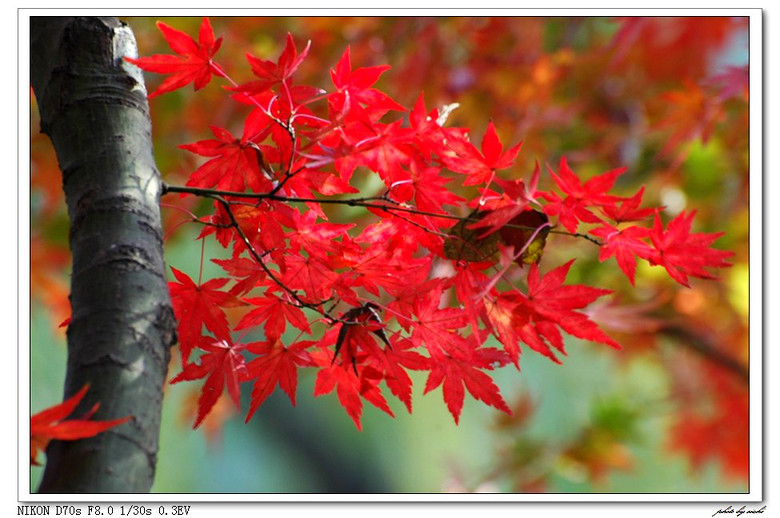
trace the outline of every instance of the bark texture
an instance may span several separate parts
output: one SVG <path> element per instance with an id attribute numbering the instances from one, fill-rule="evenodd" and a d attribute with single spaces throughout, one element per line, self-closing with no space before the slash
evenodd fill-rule
<path id="1" fill-rule="evenodd" d="M 175 342 L 175 323 L 165 276 L 159 203 L 161 180 L 152 155 L 151 128 L 146 92 L 140 71 L 123 61 L 122 56 L 137 56 L 134 35 L 124 23 L 112 18 L 32 17 L 31 22 L 31 83 L 40 108 L 42 130 L 53 141 L 61 171 L 71 225 L 69 238 L 74 261 L 71 285 L 72 319 L 67 331 L 68 357 L 64 397 L 72 396 L 87 382 L 91 386 L 75 415 L 85 412 L 97 401 L 101 407 L 93 419 L 113 419 L 131 415 L 132 421 L 91 438 L 77 441 L 52 441 L 47 450 L 47 464 L 39 491 L 49 493 L 121 493 L 149 491 L 153 481 L 158 445 L 163 385 L 166 377 L 171 345 Z"/>

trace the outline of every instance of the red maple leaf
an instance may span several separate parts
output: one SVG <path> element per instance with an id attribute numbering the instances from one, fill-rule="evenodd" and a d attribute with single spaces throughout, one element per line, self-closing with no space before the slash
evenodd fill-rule
<path id="1" fill-rule="evenodd" d="M 633 286 L 635 282 L 636 257 L 649 259 L 653 256 L 654 250 L 644 239 L 649 238 L 650 230 L 644 227 L 632 226 L 620 229 L 604 222 L 601 227 L 591 230 L 590 233 L 604 240 L 599 252 L 599 259 L 602 263 L 614 255 L 617 261 L 618 265 L 628 278 Z"/>
<path id="2" fill-rule="evenodd" d="M 382 371 L 385 383 L 393 395 L 403 402 L 409 412 L 412 413 L 412 381 L 405 369 L 418 370 L 429 370 L 431 366 L 430 359 L 413 350 L 415 346 L 409 339 L 402 339 L 393 341 L 393 348 L 373 348 L 373 354 L 369 359 L 376 368 Z"/>
<path id="3" fill-rule="evenodd" d="M 266 277 L 266 271 L 260 266 L 256 260 L 242 257 L 235 257 L 228 259 L 212 259 L 212 262 L 222 267 L 237 283 L 230 289 L 229 293 L 236 296 L 240 296 L 250 291 L 260 284 Z"/>
<path id="4" fill-rule="evenodd" d="M 292 168 L 300 170 L 295 175 L 287 177 L 289 181 L 285 182 L 284 191 L 293 195 L 303 198 L 314 198 L 313 191 L 327 196 L 331 196 L 336 194 L 355 193 L 359 192 L 359 190 L 351 186 L 338 175 L 330 172 L 319 171 L 314 169 L 302 169 L 295 166 Z M 315 212 L 320 215 L 324 214 L 318 205 L 312 204 L 310 208 Z"/>
<path id="5" fill-rule="evenodd" d="M 205 157 L 213 157 L 193 172 L 186 184 L 193 187 L 214 188 L 228 191 L 243 192 L 247 187 L 254 192 L 268 192 L 273 186 L 272 182 L 265 176 L 262 155 L 258 147 L 244 137 L 240 139 L 233 137 L 227 130 L 214 126 L 210 126 L 212 131 L 216 138 L 178 146 L 181 148 Z"/>
<path id="6" fill-rule="evenodd" d="M 461 308 L 465 313 L 472 331 L 472 336 L 480 345 L 483 341 L 479 326 L 479 316 L 485 313 L 485 302 L 486 296 L 492 289 L 489 277 L 482 272 L 486 263 L 470 262 L 460 262 L 455 264 L 455 275 L 451 278 Z"/>
<path id="7" fill-rule="evenodd" d="M 512 166 L 522 146 L 522 142 L 505 151 L 500 141 L 492 121 L 491 120 L 483 138 L 480 151 L 465 138 L 452 138 L 447 142 L 450 152 L 442 157 L 442 161 L 451 170 L 468 176 L 463 185 L 476 185 L 491 182 L 497 170 L 506 169 Z M 453 132 L 452 137 L 456 137 Z"/>
<path id="8" fill-rule="evenodd" d="M 30 423 L 30 462 L 34 465 L 41 465 L 37 460 L 39 450 L 45 450 L 50 440 L 74 440 L 88 438 L 131 420 L 133 416 L 128 416 L 120 419 L 101 421 L 90 421 L 91 416 L 99 409 L 99 402 L 95 404 L 82 418 L 65 420 L 73 411 L 83 398 L 88 390 L 90 384 L 85 384 L 77 393 L 60 404 L 48 408 L 32 416 Z"/>
<path id="9" fill-rule="evenodd" d="M 417 149 L 425 161 L 430 162 L 434 154 L 443 155 L 446 151 L 446 141 L 442 136 L 441 127 L 438 120 L 439 116 L 438 109 L 427 110 L 424 99 L 422 92 L 409 115 L 409 121 L 412 134 L 417 142 Z"/>
<path id="10" fill-rule="evenodd" d="M 463 404 L 466 390 L 476 399 L 505 412 L 511 415 L 511 411 L 502 397 L 497 386 L 489 375 L 481 369 L 490 370 L 508 363 L 507 355 L 501 350 L 494 348 L 481 348 L 475 340 L 468 340 L 465 346 L 450 347 L 443 355 L 432 351 L 431 358 L 431 371 L 425 386 L 424 393 L 428 393 L 443 383 L 443 398 L 457 425 Z"/>
<path id="11" fill-rule="evenodd" d="M 278 339 L 285 330 L 287 321 L 303 332 L 310 333 L 309 323 L 301 309 L 275 296 L 266 296 L 257 298 L 248 298 L 244 301 L 256 307 L 246 314 L 234 329 L 239 330 L 257 326 L 266 321 L 264 332 L 267 338 L 271 340 Z"/>
<path id="12" fill-rule="evenodd" d="M 683 211 L 670 222 L 665 231 L 660 217 L 657 212 L 650 237 L 656 252 L 649 259 L 650 264 L 663 266 L 672 278 L 684 286 L 689 287 L 688 275 L 706 279 L 718 278 L 706 269 L 732 266 L 726 259 L 734 255 L 734 252 L 718 250 L 709 246 L 726 232 L 712 233 L 690 233 L 691 227 L 696 210 L 687 215 Z"/>
<path id="13" fill-rule="evenodd" d="M 265 164 L 278 163 L 281 169 L 285 169 L 289 166 L 294 143 L 290 132 L 295 131 L 292 125 L 294 113 L 298 111 L 309 113 L 304 107 L 292 105 L 293 101 L 283 102 L 279 100 L 279 95 L 269 90 L 253 96 L 244 93 L 232 95 L 236 101 L 253 107 L 252 112 L 245 118 L 242 141 L 249 143 L 257 143 L 256 147 L 259 152 L 258 161 L 262 161 L 263 169 L 270 177 L 272 173 L 271 168 Z M 273 144 L 263 144 L 270 135 Z M 292 87 L 291 95 L 298 87 Z"/>
<path id="14" fill-rule="evenodd" d="M 312 365 L 312 361 L 306 349 L 315 343 L 311 341 L 299 341 L 287 347 L 276 337 L 271 340 L 247 344 L 247 350 L 259 356 L 251 361 L 246 366 L 248 379 L 254 379 L 254 385 L 251 394 L 251 403 L 246 419 L 246 423 L 274 390 L 277 384 L 288 396 L 294 407 L 296 403 L 297 375 L 297 368 Z"/>
<path id="15" fill-rule="evenodd" d="M 432 358 L 437 358 L 450 349 L 468 348 L 467 341 L 458 331 L 469 324 L 468 314 L 457 308 L 440 308 L 439 306 L 444 285 L 441 281 L 427 286 L 430 286 L 425 294 L 415 290 L 413 301 L 413 313 L 417 319 L 411 321 L 412 333 L 410 338 L 415 345 L 426 347 Z M 399 321 L 404 328 L 410 326 L 409 322 Z"/>
<path id="16" fill-rule="evenodd" d="M 290 86 L 288 82 L 307 55 L 311 45 L 310 40 L 303 51 L 299 55 L 292 36 L 288 32 L 285 46 L 277 62 L 261 59 L 248 54 L 246 56 L 252 71 L 259 79 L 241 86 L 237 90 L 248 92 L 252 95 L 260 94 L 273 87 L 281 85 Z"/>
<path id="17" fill-rule="evenodd" d="M 388 95 L 372 87 L 383 73 L 392 67 L 385 65 L 352 69 L 350 55 L 350 47 L 347 46 L 335 68 L 331 70 L 331 80 L 337 91 L 330 95 L 329 104 L 331 111 L 337 114 L 343 114 L 349 112 L 354 107 L 353 103 L 367 107 L 368 111 L 363 113 L 372 120 L 377 120 L 390 110 L 405 111 L 407 110 Z"/>
<path id="18" fill-rule="evenodd" d="M 240 351 L 244 348 L 243 344 L 233 344 L 229 339 L 216 341 L 201 339 L 199 345 L 206 353 L 201 356 L 198 363 L 187 363 L 181 372 L 171 380 L 172 384 L 187 380 L 188 381 L 200 379 L 207 377 L 198 400 L 198 413 L 193 428 L 197 428 L 202 422 L 227 387 L 227 391 L 237 408 L 240 408 L 240 393 L 239 386 L 246 376 L 246 367 Z"/>
<path id="19" fill-rule="evenodd" d="M 618 176 L 626 171 L 625 167 L 609 171 L 591 178 L 583 184 L 568 165 L 565 157 L 561 157 L 559 171 L 557 175 L 549 168 L 550 173 L 558 187 L 567 197 L 561 198 L 557 193 L 549 192 L 541 193 L 549 203 L 543 207 L 545 211 L 550 216 L 558 215 L 560 223 L 571 232 L 576 232 L 580 222 L 599 223 L 600 219 L 590 211 L 588 207 L 603 206 L 613 204 L 621 198 L 605 194 L 613 185 Z"/>
<path id="20" fill-rule="evenodd" d="M 421 246 L 431 251 L 438 251 L 440 255 L 444 241 L 443 236 L 439 230 L 443 226 L 452 226 L 451 221 L 428 216 L 408 213 L 402 214 L 393 213 L 393 218 L 384 217 L 366 229 L 356 240 L 370 244 L 366 251 L 384 253 L 387 259 L 393 258 L 393 262 L 403 269 L 404 262 L 413 263 L 417 266 L 423 264 L 430 264 L 431 256 L 426 256 L 414 259 L 415 253 Z M 408 286 L 407 282 L 397 278 L 395 283 Z M 376 214 L 383 212 L 375 209 L 371 209 Z M 416 272 L 415 268 L 410 267 L 409 272 Z M 382 216 L 387 216 L 388 212 L 384 212 Z M 356 261 L 363 261 L 358 257 Z"/>
<path id="21" fill-rule="evenodd" d="M 134 59 L 125 56 L 126 60 L 144 70 L 152 72 L 172 75 L 164 80 L 157 90 L 149 95 L 150 99 L 157 96 L 183 87 L 190 83 L 194 83 L 195 90 L 202 88 L 210 81 L 212 74 L 224 77 L 224 72 L 211 60 L 221 45 L 222 38 L 216 39 L 209 20 L 206 16 L 202 21 L 197 42 L 190 36 L 161 22 L 157 22 L 157 26 L 160 30 L 173 51 L 179 55 L 156 55 Z"/>
<path id="22" fill-rule="evenodd" d="M 226 278 L 212 279 L 201 285 L 195 284 L 190 277 L 175 268 L 170 267 L 178 282 L 169 282 L 169 288 L 174 310 L 178 323 L 177 329 L 183 362 L 186 363 L 192 349 L 200 340 L 203 325 L 219 339 L 229 339 L 230 334 L 226 315 L 221 308 L 226 307 L 234 307 L 245 304 L 241 300 L 227 292 L 218 291 L 230 280 Z"/>
<path id="23" fill-rule="evenodd" d="M 409 201 L 413 196 L 418 209 L 425 212 L 444 213 L 443 205 L 456 205 L 465 200 L 450 191 L 444 185 L 452 180 L 442 175 L 439 167 L 423 167 L 418 165 L 416 161 L 410 161 L 410 178 L 391 186 L 391 191 L 397 200 L 403 202 Z"/>
<path id="24" fill-rule="evenodd" d="M 705 268 L 722 266 L 723 252 L 703 251 L 716 235 L 690 234 L 690 224 L 674 220 L 665 232 L 657 217 L 653 230 L 625 224 L 648 217 L 654 209 L 640 209 L 644 188 L 628 199 L 607 194 L 624 169 L 614 169 L 583 182 L 562 158 L 557 172 L 551 170 L 556 192 L 539 192 L 539 163 L 529 179 L 501 180 L 497 172 L 513 167 L 523 143 L 505 149 L 491 121 L 480 144 L 471 141 L 466 128 L 442 128 L 452 107 L 428 111 L 421 94 L 408 119 L 390 117 L 390 110 L 408 111 L 375 86 L 389 65 L 353 69 L 348 47 L 330 73 L 335 90 L 329 94 L 313 86 L 293 85 L 293 76 L 308 53 L 309 45 L 300 54 L 290 34 L 277 62 L 247 55 L 254 80 L 230 89 L 232 99 L 252 108 L 239 137 L 213 126 L 214 138 L 182 147 L 207 158 L 188 181 L 188 186 L 263 193 L 259 196 L 222 196 L 199 238 L 212 233 L 225 249 L 232 247 L 232 259 L 217 261 L 235 283 L 228 293 L 226 278 L 196 283 L 176 269 L 171 287 L 184 361 L 183 371 L 174 380 L 205 379 L 197 410 L 196 428 L 219 400 L 225 389 L 237 406 L 240 382 L 254 381 L 247 422 L 279 385 L 295 406 L 298 367 L 313 367 L 318 371 L 314 391 L 317 396 L 336 390 L 340 402 L 359 429 L 364 398 L 392 416 L 380 386 L 382 382 L 411 411 L 412 379 L 408 370 L 429 370 L 425 393 L 441 386 L 446 405 L 457 424 L 468 392 L 475 398 L 506 412 L 510 412 L 489 371 L 512 361 L 519 366 L 520 341 L 558 362 L 555 350 L 565 354 L 563 333 L 619 348 L 585 308 L 610 291 L 582 285 L 563 285 L 572 261 L 542 276 L 538 267 L 553 216 L 572 234 L 582 222 L 601 226 L 589 232 L 603 240 L 599 259 L 613 257 L 633 285 L 637 256 L 664 267 L 678 280 L 710 273 Z M 221 69 L 210 59 L 219 44 L 205 19 L 200 43 L 161 25 L 178 56 L 167 57 L 190 64 L 196 89 Z M 673 121 L 689 122 L 708 114 L 695 92 L 673 98 Z M 280 342 L 288 323 L 307 334 L 318 326 L 302 311 L 308 307 L 320 323 L 331 324 L 319 342 L 298 341 L 288 346 Z M 467 201 L 455 195 L 441 169 L 465 175 L 465 186 L 478 185 L 480 196 Z M 516 278 L 506 273 L 516 265 L 530 264 L 525 292 L 499 292 L 498 286 L 512 285 Z M 353 226 L 331 224 L 328 219 L 357 206 L 378 220 L 360 220 Z M 263 326 L 262 342 L 233 346 L 230 332 Z M 171 89 L 187 75 L 160 57 L 156 63 L 174 74 L 155 95 Z M 240 304 L 251 305 L 235 329 L 229 328 L 224 308 Z M 456 226 L 443 206 L 464 203 L 474 212 Z M 365 193 L 359 199 L 334 196 L 359 190 L 349 185 L 353 177 Z M 481 346 L 489 331 L 503 344 L 503 349 Z M 193 348 L 201 349 L 196 363 L 186 363 Z M 327 101 L 327 106 L 317 107 L 315 100 Z"/>
<path id="25" fill-rule="evenodd" d="M 237 257 L 248 247 L 234 226 L 233 219 L 246 238 L 262 251 L 268 250 L 272 251 L 284 241 L 284 231 L 281 226 L 288 224 L 286 212 L 296 210 L 284 205 L 274 202 L 267 202 L 258 206 L 252 205 L 236 205 L 230 208 L 231 215 L 222 203 L 215 201 L 215 213 L 210 216 L 200 219 L 206 224 L 198 237 L 200 239 L 213 233 L 217 240 L 223 247 L 227 248 L 231 241 L 234 241 L 233 257 Z"/>
<path id="26" fill-rule="evenodd" d="M 355 424 L 358 430 L 362 430 L 361 418 L 363 405 L 361 397 L 368 401 L 391 416 L 394 416 L 378 385 L 382 378 L 382 373 L 369 367 L 360 370 L 359 374 L 355 374 L 354 370 L 343 365 L 333 363 L 332 358 L 326 350 L 311 354 L 317 365 L 323 367 L 318 371 L 314 389 L 314 396 L 326 395 L 336 389 L 339 401 Z"/>
<path id="27" fill-rule="evenodd" d="M 528 294 L 524 295 L 518 293 L 512 294 L 514 301 L 519 302 L 514 311 L 514 322 L 521 339 L 533 349 L 559 363 L 548 343 L 565 355 L 564 344 L 559 328 L 571 335 L 582 339 L 602 343 L 620 350 L 620 345 L 608 336 L 585 314 L 575 310 L 583 308 L 600 297 L 610 293 L 610 290 L 593 288 L 585 285 L 562 285 L 574 259 L 541 277 L 536 263 L 532 264 L 528 274 Z"/>
<path id="28" fill-rule="evenodd" d="M 293 230 L 288 233 L 290 244 L 293 252 L 299 253 L 302 248 L 308 254 L 316 257 L 323 261 L 327 261 L 327 254 L 341 254 L 342 245 L 339 239 L 346 237 L 349 229 L 355 225 L 348 224 L 336 224 L 318 221 L 318 216 L 313 210 L 301 214 L 296 211 L 291 214 L 294 221 Z"/>
<path id="29" fill-rule="evenodd" d="M 398 243 L 393 240 L 400 232 L 390 230 L 386 241 L 381 240 L 382 233 L 376 226 L 368 229 L 357 239 L 363 239 L 373 230 L 378 230 L 368 247 L 352 246 L 345 246 L 340 256 L 334 260 L 346 270 L 339 278 L 339 282 L 334 286 L 344 300 L 356 306 L 360 303 L 351 288 L 363 287 L 375 296 L 379 296 L 381 287 L 391 295 L 407 290 L 410 285 L 414 285 L 426 279 L 430 268 L 430 258 L 421 258 L 409 257 L 405 248 L 406 241 Z M 396 227 L 388 222 L 381 227 Z"/>
<path id="30" fill-rule="evenodd" d="M 284 285 L 293 290 L 303 290 L 306 295 L 306 302 L 313 303 L 319 303 L 330 298 L 333 290 L 333 284 L 340 278 L 328 262 L 315 256 L 306 257 L 297 254 L 284 256 L 285 272 L 281 280 Z"/>
<path id="31" fill-rule="evenodd" d="M 365 108 L 353 107 L 339 134 L 341 140 L 338 144 L 339 150 L 336 166 L 341 177 L 345 182 L 349 181 L 356 167 L 363 166 L 377 172 L 389 189 L 395 184 L 409 179 L 409 173 L 403 168 L 410 160 L 410 139 L 412 135 L 408 128 L 401 128 L 401 119 L 387 124 L 371 120 Z"/>
<path id="32" fill-rule="evenodd" d="M 645 188 L 643 185 L 636 194 L 611 205 L 605 205 L 600 208 L 605 215 L 617 223 L 643 220 L 655 212 L 655 208 L 639 208 L 641 203 Z"/>

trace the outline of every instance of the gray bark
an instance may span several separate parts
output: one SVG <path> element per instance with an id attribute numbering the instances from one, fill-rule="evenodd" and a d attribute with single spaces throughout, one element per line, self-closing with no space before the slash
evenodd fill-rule
<path id="1" fill-rule="evenodd" d="M 133 420 L 87 440 L 51 442 L 46 452 L 47 462 L 39 492 L 52 493 L 108 493 L 147 492 L 152 486 L 157 454 L 163 389 L 171 347 L 175 341 L 175 323 L 165 277 L 160 211 L 161 180 L 153 159 L 150 117 L 145 87 L 139 70 L 123 61 L 122 56 L 137 56 L 134 35 L 124 23 L 112 18 L 32 17 L 31 22 L 31 81 L 40 110 L 42 131 L 52 139 L 61 170 L 71 226 L 69 236 L 73 259 L 71 286 L 72 319 L 67 331 L 68 357 L 64 397 L 72 396 L 87 382 L 91 388 L 73 416 L 84 413 L 97 401 L 101 407 L 93 419 L 106 420 L 132 415 Z"/>

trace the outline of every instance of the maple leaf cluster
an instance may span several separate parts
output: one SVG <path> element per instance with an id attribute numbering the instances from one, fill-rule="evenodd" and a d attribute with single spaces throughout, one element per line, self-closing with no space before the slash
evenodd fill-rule
<path id="1" fill-rule="evenodd" d="M 169 284 L 178 326 L 182 370 L 172 382 L 204 379 L 195 425 L 199 426 L 225 390 L 238 407 L 242 383 L 252 384 L 248 421 L 278 385 L 295 405 L 299 368 L 316 369 L 315 396 L 334 392 L 359 429 L 364 400 L 393 416 L 384 387 L 412 412 L 412 380 L 408 371 L 427 371 L 425 394 L 441 386 L 447 408 L 458 423 L 466 394 L 506 413 L 511 412 L 490 373 L 509 364 L 519 367 L 521 344 L 557 362 L 565 352 L 563 334 L 620 348 L 586 313 L 587 306 L 611 292 L 602 288 L 564 283 L 574 260 L 543 270 L 539 265 L 550 234 L 589 241 L 598 247 L 601 262 L 613 257 L 632 285 L 638 260 L 663 267 L 675 281 L 687 286 L 690 277 L 715 278 L 712 269 L 726 267 L 731 253 L 710 247 L 720 234 L 692 233 L 693 212 L 680 214 L 665 225 L 659 208 L 642 208 L 643 189 L 628 197 L 610 193 L 624 167 L 582 181 L 563 156 L 556 170 L 547 165 L 552 188 L 540 190 L 542 172 L 538 164 L 528 179 L 516 179 L 515 165 L 522 143 L 505 147 L 491 121 L 478 148 L 466 128 L 446 126 L 447 110 L 429 109 L 421 93 L 414 105 L 406 108 L 376 86 L 390 66 L 353 67 L 349 46 L 330 72 L 331 87 L 326 90 L 296 82 L 295 73 L 311 49 L 309 44 L 300 52 L 290 34 L 277 61 L 246 55 L 254 80 L 238 85 L 213 59 L 222 39 L 216 39 L 208 19 L 203 19 L 198 41 L 161 23 L 159 27 L 177 56 L 156 56 L 127 60 L 148 71 L 171 74 L 150 97 L 191 84 L 199 90 L 215 76 L 226 78 L 228 95 L 248 110 L 240 135 L 212 125 L 213 138 L 180 147 L 205 159 L 183 186 L 166 186 L 166 192 L 213 199 L 214 213 L 196 219 L 203 227 L 199 239 L 212 235 L 232 256 L 216 261 L 226 276 L 201 283 L 173 267 L 174 280 Z M 332 222 L 332 206 L 363 208 L 372 219 L 350 224 Z M 241 314 L 233 324 L 227 310 Z M 365 185 L 381 186 L 367 193 Z"/>

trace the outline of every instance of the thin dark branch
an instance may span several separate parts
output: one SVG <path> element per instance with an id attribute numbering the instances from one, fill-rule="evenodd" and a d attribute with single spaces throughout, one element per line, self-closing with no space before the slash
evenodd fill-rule
<path id="1" fill-rule="evenodd" d="M 309 203 L 356 206 L 385 211 L 391 214 L 395 212 L 459 221 L 477 222 L 481 220 L 470 216 L 463 217 L 446 213 L 437 213 L 424 211 L 411 207 L 400 206 L 385 195 L 368 197 L 352 198 L 306 198 L 285 196 L 276 194 L 277 189 L 267 193 L 251 193 L 210 189 L 186 186 L 174 186 L 165 184 L 163 193 L 183 193 L 214 198 L 216 196 L 224 196 L 257 200 L 266 200 L 290 203 Z M 599 240 L 586 234 L 555 230 L 549 232 L 573 237 L 582 238 L 599 246 L 604 245 Z M 507 223 L 504 227 L 526 230 L 536 230 L 537 227 Z"/>
<path id="2" fill-rule="evenodd" d="M 582 238 L 587 240 L 599 246 L 603 246 L 603 243 L 599 240 L 589 235 L 577 232 L 573 233 L 567 231 L 563 231 L 551 229 L 549 232 L 554 234 L 567 235 L 573 237 Z M 509 226 L 511 229 L 511 225 L 506 225 Z M 528 228 L 527 226 L 523 228 Z"/>

